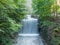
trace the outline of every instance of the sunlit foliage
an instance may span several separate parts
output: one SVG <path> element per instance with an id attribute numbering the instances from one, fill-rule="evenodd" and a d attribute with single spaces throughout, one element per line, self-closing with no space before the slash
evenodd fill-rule
<path id="1" fill-rule="evenodd" d="M 60 15 L 59 11 L 60 7 L 58 6 L 56 2 L 58 0 L 33 0 L 33 8 L 34 12 L 33 13 L 34 15 L 38 15 L 39 21 L 39 30 L 42 32 L 39 32 L 43 35 L 41 36 L 46 40 L 44 41 L 48 43 L 48 45 L 60 45 L 60 35 L 59 37 L 60 33 L 60 20 L 59 22 L 60 18 L 59 16 L 58 18 L 58 13 Z"/>

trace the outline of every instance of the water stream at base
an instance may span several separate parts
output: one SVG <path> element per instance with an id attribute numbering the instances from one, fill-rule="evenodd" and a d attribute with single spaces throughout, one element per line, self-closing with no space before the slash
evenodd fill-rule
<path id="1" fill-rule="evenodd" d="M 16 41 L 17 41 L 15 45 L 44 45 L 44 42 L 43 44 L 42 40 L 40 36 L 19 36 Z"/>

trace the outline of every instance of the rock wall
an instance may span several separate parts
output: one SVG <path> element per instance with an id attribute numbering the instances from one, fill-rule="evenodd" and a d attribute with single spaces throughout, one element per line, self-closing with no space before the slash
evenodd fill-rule
<path id="1" fill-rule="evenodd" d="M 39 26 L 39 31 L 42 37 L 48 45 L 60 45 L 60 35 L 59 37 L 60 34 L 60 30 L 59 32 L 60 27 L 59 29 L 60 25 L 58 24 L 60 24 L 59 20 L 60 20 L 59 18 L 55 18 L 55 16 L 52 21 L 48 20 L 49 21 L 41 21 L 40 19 Z"/>

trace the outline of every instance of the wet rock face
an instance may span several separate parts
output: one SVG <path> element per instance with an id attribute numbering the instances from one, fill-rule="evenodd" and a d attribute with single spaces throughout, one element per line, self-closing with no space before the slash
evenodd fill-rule
<path id="1" fill-rule="evenodd" d="M 39 31 L 43 39 L 46 41 L 47 44 L 50 45 L 50 42 L 52 38 L 52 32 L 54 31 L 52 30 L 54 27 L 52 25 L 49 26 L 45 24 L 44 25 L 42 23 L 39 23 L 40 25 L 39 25 Z M 41 22 L 41 21 L 40 21 Z M 42 25 L 43 25 L 43 26 Z"/>
<path id="2" fill-rule="evenodd" d="M 49 35 L 47 30 L 41 30 L 40 35 L 41 33 L 42 38 L 49 44 L 50 36 L 51 35 Z"/>

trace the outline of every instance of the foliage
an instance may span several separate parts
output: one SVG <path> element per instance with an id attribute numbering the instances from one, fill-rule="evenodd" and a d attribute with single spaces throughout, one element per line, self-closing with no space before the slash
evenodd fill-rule
<path id="1" fill-rule="evenodd" d="M 51 16 L 51 5 L 53 4 L 53 0 L 33 0 L 33 6 L 34 14 L 39 15 L 40 18 L 42 19 L 46 19 L 46 16 Z"/>
<path id="2" fill-rule="evenodd" d="M 59 20 L 60 17 L 56 17 L 52 16 L 52 12 L 53 13 L 55 13 L 56 11 L 56 14 L 60 12 L 57 12 L 59 9 L 59 6 L 55 4 L 54 5 L 54 1 L 57 1 L 55 0 L 33 0 L 33 8 L 34 12 L 33 13 L 34 15 L 38 15 L 39 19 L 39 29 L 41 32 L 40 33 L 44 36 L 42 36 L 48 44 L 49 45 L 60 45 L 60 35 L 59 37 L 60 33 L 60 28 L 57 27 L 60 27 L 60 20 L 59 22 L 60 18 Z M 53 12 L 52 10 L 53 10 L 55 11 Z M 53 8 L 52 7 L 53 5 Z"/>
<path id="3" fill-rule="evenodd" d="M 12 45 L 12 40 L 15 36 L 16 33 L 20 30 L 21 26 L 22 26 L 20 22 L 21 20 L 24 16 L 25 13 L 26 15 L 25 11 L 26 13 L 26 9 L 24 5 L 25 4 L 25 0 L 0 0 L 0 45 Z M 23 10 L 24 10 L 24 11 L 23 12 Z"/>

